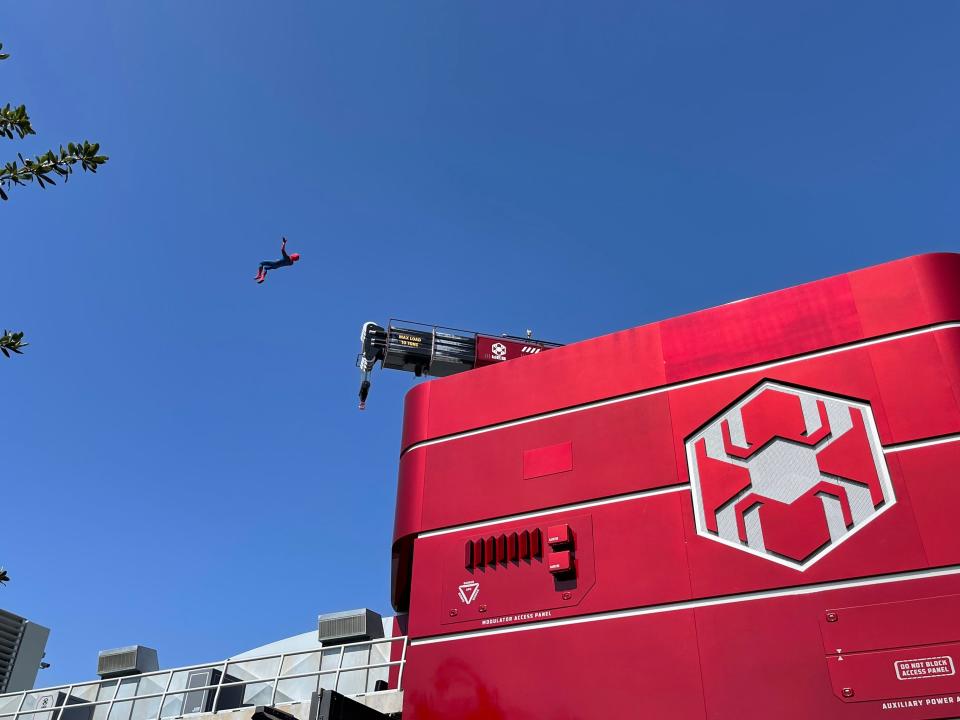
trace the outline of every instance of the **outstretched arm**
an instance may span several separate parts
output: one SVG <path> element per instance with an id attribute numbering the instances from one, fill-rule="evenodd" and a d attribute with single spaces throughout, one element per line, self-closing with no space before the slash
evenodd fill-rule
<path id="1" fill-rule="evenodd" d="M 287 242 L 285 237 L 283 237 L 282 240 L 281 248 L 281 252 L 284 260 L 290 258 L 285 249 L 286 243 Z"/>

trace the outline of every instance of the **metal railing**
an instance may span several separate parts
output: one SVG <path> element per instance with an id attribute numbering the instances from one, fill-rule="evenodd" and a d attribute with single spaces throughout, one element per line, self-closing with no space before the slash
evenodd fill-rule
<path id="1" fill-rule="evenodd" d="M 321 688 L 336 690 L 348 696 L 401 689 L 407 644 L 406 635 L 319 648 L 315 650 L 227 660 L 217 663 L 188 666 L 131 676 L 0 695 L 0 720 L 159 720 L 195 714 L 216 712 L 258 705 L 276 705 L 309 701 L 312 693 Z"/>

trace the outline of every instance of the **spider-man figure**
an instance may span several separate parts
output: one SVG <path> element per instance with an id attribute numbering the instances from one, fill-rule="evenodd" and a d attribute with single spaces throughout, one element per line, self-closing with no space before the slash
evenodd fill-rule
<path id="1" fill-rule="evenodd" d="M 282 259 L 274 261 L 262 261 L 259 265 L 258 274 L 255 279 L 258 283 L 262 283 L 266 279 L 267 271 L 287 266 L 291 266 L 300 259 L 300 255 L 297 253 L 288 254 L 285 249 L 287 239 L 283 237 L 281 247 Z"/>

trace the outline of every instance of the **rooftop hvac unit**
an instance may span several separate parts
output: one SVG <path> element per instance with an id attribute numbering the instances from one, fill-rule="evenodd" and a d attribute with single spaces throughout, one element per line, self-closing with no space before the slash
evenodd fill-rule
<path id="1" fill-rule="evenodd" d="M 363 609 L 320 615 L 318 619 L 318 633 L 319 641 L 325 645 L 382 638 L 384 636 L 381 616 L 371 609 Z"/>
<path id="2" fill-rule="evenodd" d="M 138 645 L 103 651 L 98 654 L 98 675 L 103 679 L 135 675 L 159 670 L 157 651 L 154 649 Z"/>

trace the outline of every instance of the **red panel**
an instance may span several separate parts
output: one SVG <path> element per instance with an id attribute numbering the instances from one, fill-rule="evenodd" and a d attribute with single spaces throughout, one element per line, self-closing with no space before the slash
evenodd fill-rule
<path id="1" fill-rule="evenodd" d="M 928 322 L 937 322 L 960 319 L 960 284 L 956 281 L 960 275 L 960 254 L 952 253 L 932 253 L 911 257 L 920 288 L 926 301 Z"/>
<path id="2" fill-rule="evenodd" d="M 877 467 L 866 435 L 864 418 L 861 412 L 853 412 L 850 416 L 853 426 L 851 430 L 836 440 L 818 454 L 817 459 L 821 471 L 829 475 L 854 481 L 866 485 L 870 491 L 872 503 L 876 509 L 883 501 L 883 493 L 877 473 Z M 845 516 L 848 526 L 852 523 L 852 519 Z M 845 511 L 850 512 L 848 506 Z"/>
<path id="3" fill-rule="evenodd" d="M 561 559 L 548 551 L 540 556 L 510 561 L 506 553 L 507 537 L 525 531 L 543 531 L 545 525 L 537 520 L 522 521 L 513 525 L 479 529 L 470 535 L 469 531 L 431 540 L 430 545 L 442 548 L 429 554 L 435 564 L 428 572 L 442 569 L 442 580 L 434 587 L 442 587 L 442 600 L 438 616 L 431 621 L 422 607 L 417 606 L 415 632 L 426 626 L 459 625 L 445 630 L 463 630 L 463 624 L 473 627 L 502 626 L 554 617 L 556 609 L 569 610 L 579 605 L 592 589 L 595 582 L 592 516 L 581 514 L 568 519 L 578 538 L 576 559 L 567 551 L 566 568 L 552 568 L 552 563 Z M 457 549 L 469 537 L 475 541 L 483 536 L 496 537 L 498 553 L 503 539 L 504 554 L 493 563 L 466 569 L 458 560 Z M 576 576 L 561 581 L 553 574 L 573 570 L 575 562 Z M 425 547 L 422 539 L 417 548 Z"/>
<path id="4" fill-rule="evenodd" d="M 424 448 L 428 455 L 423 514 L 424 530 L 449 526 L 661 486 L 677 483 L 668 400 L 664 394 L 604 406 L 444 442 Z M 524 454 L 527 449 L 569 443 L 576 447 L 577 465 L 566 472 L 524 480 Z M 538 360 L 538 356 L 522 362 L 528 364 Z"/>
<path id="5" fill-rule="evenodd" d="M 881 398 L 889 424 L 891 441 L 901 442 L 944 434 L 960 432 L 960 413 L 950 380 L 945 371 L 937 336 L 947 334 L 960 339 L 960 330 L 944 330 L 934 334 L 925 334 L 871 346 L 869 352 L 875 376 L 879 385 Z"/>
<path id="6" fill-rule="evenodd" d="M 423 448 L 431 462 L 420 465 L 427 473 L 422 530 L 452 525 L 676 483 L 678 470 L 686 476 L 686 460 L 682 440 L 764 377 L 866 400 L 872 405 L 880 433 L 888 442 L 902 439 L 892 431 L 873 374 L 870 348 L 825 356 L 756 373 L 750 373 L 477 435 Z M 929 479 L 928 487 L 910 491 L 919 496 L 926 533 L 934 533 L 925 556 L 913 521 L 908 494 L 899 480 L 897 505 L 875 521 L 877 528 L 895 524 L 895 531 L 888 534 L 869 526 L 847 541 L 849 548 L 865 547 L 868 555 L 877 559 L 854 571 L 855 562 L 844 565 L 838 559 L 850 556 L 850 550 L 836 551 L 802 575 L 804 582 L 843 576 L 846 572 L 881 572 L 925 566 L 927 554 L 934 563 L 960 561 L 960 542 L 945 511 L 944 499 L 960 493 L 937 466 L 910 475 Z M 730 560 L 730 549 L 694 536 L 691 528 L 691 562 L 698 593 L 736 591 L 733 577 L 751 578 L 743 587 L 780 586 L 794 582 L 795 571 L 740 553 Z M 578 467 L 572 471 L 523 482 L 523 450 L 574 437 L 578 448 Z M 920 382 L 911 408 L 938 402 L 936 384 Z M 870 539 L 876 534 L 877 549 L 890 547 L 887 556 L 872 551 Z M 913 426 L 897 423 L 898 432 L 917 436 Z M 738 573 L 727 573 L 717 563 L 732 562 Z M 665 425 L 671 417 L 675 433 L 674 437 Z M 839 460 L 846 464 L 851 457 L 847 450 Z M 841 475 L 851 474 L 838 466 L 832 471 Z M 923 415 L 917 412 L 914 424 L 924 422 Z M 934 428 L 942 429 L 933 413 Z M 911 343 L 909 348 L 927 347 Z"/>
<path id="7" fill-rule="evenodd" d="M 408 607 L 412 569 L 414 536 L 419 532 L 421 524 L 426 455 L 423 450 L 414 450 L 405 454 L 400 460 L 392 553 L 391 578 L 391 602 L 397 611 L 406 611 Z"/>
<path id="8" fill-rule="evenodd" d="M 839 276 L 665 321 L 661 325 L 662 348 L 668 383 L 719 372 L 854 341 L 863 338 L 847 276 Z"/>
<path id="9" fill-rule="evenodd" d="M 429 428 L 418 440 L 445 435 L 571 406 L 604 397 L 614 396 L 663 383 L 663 366 L 660 358 L 659 327 L 652 324 L 541 353 L 521 362 L 495 365 L 432 381 Z M 405 442 L 413 441 L 412 432 Z"/>
<path id="10" fill-rule="evenodd" d="M 831 432 L 824 404 L 820 401 L 816 401 L 822 425 L 819 429 L 808 435 L 799 397 L 771 389 L 764 390 L 741 410 L 747 444 L 746 449 L 736 447 L 730 440 L 729 424 L 725 419 L 722 423 L 725 451 L 729 455 L 743 459 L 748 459 L 776 437 L 809 446 L 814 446 Z"/>
<path id="11" fill-rule="evenodd" d="M 960 623 L 956 622 L 960 614 L 960 595 L 954 594 L 919 599 L 830 609 L 820 616 L 820 628 L 825 654 L 845 654 L 882 649 L 934 644 L 938 642 L 960 641 Z"/>
<path id="12" fill-rule="evenodd" d="M 399 469 L 397 499 L 395 514 L 394 537 L 395 541 L 403 537 L 418 534 L 422 529 L 422 515 L 424 484 L 426 469 L 427 454 L 425 449 L 416 449 L 405 454 L 401 457 Z"/>
<path id="13" fill-rule="evenodd" d="M 918 697 L 950 695 L 949 703 L 941 701 L 940 707 L 951 717 L 955 717 L 954 712 L 960 713 L 960 703 L 956 695 L 960 690 L 960 677 L 956 673 L 956 665 L 960 657 L 960 643 L 896 649 L 829 657 L 827 662 L 835 696 L 848 703 Z"/>
<path id="14" fill-rule="evenodd" d="M 911 257 L 856 271 L 847 275 L 855 298 L 858 312 L 865 336 L 870 337 L 960 318 L 960 286 L 956 280 L 960 275 L 960 255 L 951 253 L 931 253 Z"/>
<path id="15" fill-rule="evenodd" d="M 711 482 L 703 487 L 703 500 L 705 508 L 711 511 L 706 518 L 706 525 L 709 530 L 717 533 L 716 511 L 733 497 L 749 486 L 750 482 L 750 475 L 748 469 L 729 463 L 721 462 L 707 456 L 706 441 L 702 438 L 695 443 L 695 449 L 698 466 L 703 477 L 711 477 Z"/>
<path id="16" fill-rule="evenodd" d="M 871 404 L 881 439 L 889 435 L 888 425 L 868 352 L 864 349 L 856 349 L 771 368 L 763 372 L 752 372 L 669 391 L 670 411 L 676 442 L 675 462 L 680 470 L 680 480 L 687 480 L 687 465 L 683 440 L 692 435 L 719 412 L 765 379 L 820 390 L 837 395 L 863 400 Z"/>
<path id="17" fill-rule="evenodd" d="M 542 508 L 546 504 L 563 504 L 677 482 L 677 467 L 686 474 L 686 461 L 681 440 L 761 379 L 761 374 L 746 374 L 669 392 L 670 412 L 663 405 L 666 394 L 645 397 L 448 442 L 421 449 L 430 457 L 422 530 Z M 910 500 L 901 479 L 895 479 L 899 500 L 896 506 L 844 543 L 843 551 L 835 551 L 803 574 L 695 536 L 690 515 L 691 573 L 699 595 L 789 584 L 843 576 L 847 573 L 885 572 L 926 566 L 926 558 L 911 513 Z M 858 350 L 779 367 L 765 376 L 871 401 L 880 431 L 890 437 L 866 350 Z M 933 562 L 958 562 L 960 543 L 944 510 L 943 499 L 955 493 L 949 480 L 928 467 L 916 475 L 930 479 L 929 494 L 919 489 L 926 532 L 937 533 L 928 552 Z M 521 483 L 523 448 L 573 436 L 578 444 L 578 468 L 570 472 Z M 672 415 L 677 437 L 665 437 L 664 415 Z M 872 560 L 857 568 L 861 546 Z M 895 529 L 889 533 L 880 529 L 890 525 Z"/>
<path id="18" fill-rule="evenodd" d="M 938 332 L 935 335 L 942 360 L 945 375 L 951 386 L 955 402 L 960 406 L 960 329 L 950 329 Z"/>
<path id="19" fill-rule="evenodd" d="M 430 405 L 430 396 L 434 382 L 423 382 L 413 387 L 406 395 L 404 399 L 404 411 L 401 446 L 401 450 L 404 450 L 414 443 L 424 440 L 429 436 L 428 428 Z"/>
<path id="20" fill-rule="evenodd" d="M 684 439 L 764 378 L 869 402 L 883 443 L 890 445 L 960 430 L 960 331 L 944 330 L 780 365 L 443 442 L 407 453 L 401 468 L 395 551 L 413 565 L 397 575 L 412 585 L 409 633 L 415 639 L 446 635 L 451 641 L 411 646 L 405 675 L 405 718 L 666 717 L 688 719 L 864 720 L 889 716 L 914 720 L 960 716 L 954 707 L 907 702 L 944 677 L 897 680 L 894 662 L 945 656 L 957 659 L 954 649 L 932 647 L 957 640 L 956 610 L 941 608 L 934 596 L 960 595 L 960 576 L 879 583 L 833 591 L 744 599 L 739 594 L 876 576 L 960 563 L 956 513 L 960 505 L 960 442 L 886 453 L 896 501 L 803 572 L 697 535 L 689 491 L 675 491 L 423 538 L 420 532 L 677 484 L 687 479 Z M 541 413 L 882 334 L 960 318 L 960 256 L 918 257 L 556 350 L 422 385 L 409 394 L 403 444 Z M 551 577 L 544 559 L 532 552 L 545 528 L 567 522 L 574 528 L 576 578 Z M 803 499 L 790 506 L 763 505 L 765 537 L 785 555 L 801 556 L 810 550 L 790 533 Z M 864 480 L 865 448 L 836 441 L 822 459 L 830 473 Z M 795 442 L 815 441 L 761 413 L 746 423 L 750 443 L 784 432 Z M 693 600 L 705 602 L 694 611 L 661 609 L 641 617 L 595 620 L 598 614 Z M 494 566 L 465 567 L 465 543 L 490 555 Z M 823 651 L 836 632 L 848 632 L 844 660 Z M 532 629 L 526 625 L 574 618 L 590 621 Z M 577 467 L 564 467 L 571 444 L 577 445 Z M 831 607 L 842 618 L 821 634 Z M 806 525 L 824 520 L 812 504 Z M 902 643 L 925 644 L 921 651 L 906 651 Z M 460 632 L 481 633 L 466 640 L 449 637 Z M 464 583 L 472 601 L 457 599 Z"/>
<path id="21" fill-rule="evenodd" d="M 545 447 L 523 451 L 523 479 L 527 480 L 572 470 L 573 463 L 572 441 Z"/>
<path id="22" fill-rule="evenodd" d="M 758 363 L 762 363 L 880 335 L 960 318 L 960 256 L 949 254 L 919 256 L 795 287 L 666 321 L 616 333 L 537 355 L 522 363 L 499 364 L 427 383 L 432 387 L 429 417 L 425 420 L 427 390 L 417 390 L 407 410 L 418 413 L 406 421 L 402 447 L 424 440 L 674 382 Z"/>
<path id="23" fill-rule="evenodd" d="M 896 582 L 802 595 L 696 608 L 696 617 L 707 714 L 709 718 L 737 720 L 765 720 L 772 717 L 782 720 L 864 720 L 887 716 L 883 703 L 902 702 L 917 692 L 905 681 L 885 699 L 866 699 L 856 685 L 834 685 L 828 664 L 836 659 L 824 657 L 818 624 L 828 608 L 954 593 L 960 590 L 960 576 Z M 920 704 L 915 707 L 892 706 L 889 715 L 909 720 L 956 717 L 956 707 Z M 863 676 L 869 683 L 894 672 L 892 661 Z M 853 698 L 844 698 L 842 692 L 845 686 L 855 691 Z M 892 624 L 903 616 L 897 615 L 889 619 Z M 859 683 L 868 697 L 867 686 Z M 855 655 L 843 655 L 845 662 Z"/>
<path id="24" fill-rule="evenodd" d="M 887 458 L 897 502 L 804 571 L 793 569 L 697 535 L 689 495 L 681 496 L 685 506 L 683 514 L 687 533 L 687 551 L 693 595 L 697 597 L 732 594 L 775 587 L 785 587 L 922 568 L 928 565 L 913 516 L 911 505 L 897 462 Z"/>
<path id="25" fill-rule="evenodd" d="M 788 597 L 776 600 L 700 608 L 695 610 L 703 676 L 705 703 L 708 717 L 742 720 L 774 717 L 780 720 L 818 720 L 837 717 L 843 706 L 832 694 L 829 676 L 820 646 L 816 616 L 808 616 L 801 599 Z"/>
<path id="26" fill-rule="evenodd" d="M 895 582 L 852 588 L 803 597 L 808 612 L 822 620 L 830 609 L 843 609 L 868 605 L 899 604 L 907 601 L 960 594 L 960 574 L 943 577 L 922 579 L 904 582 Z M 917 693 L 922 695 L 927 691 L 914 689 L 918 681 L 901 683 L 893 689 L 893 695 L 883 699 L 869 700 L 868 686 L 859 682 L 855 685 L 842 685 L 834 676 L 832 686 L 834 697 L 847 703 L 844 713 L 834 716 L 838 718 L 857 717 L 896 717 L 910 720 L 922 718 L 955 718 L 958 714 L 956 704 L 939 705 L 935 695 L 928 704 L 926 697 L 917 702 Z M 890 612 L 883 617 L 875 617 L 874 622 L 885 623 L 875 627 L 876 635 L 884 634 L 892 641 L 904 641 L 910 629 L 918 629 L 918 624 L 910 611 L 923 604 L 919 601 L 916 606 L 905 604 L 901 606 L 906 612 L 900 613 Z M 887 677 L 894 669 L 892 664 L 877 668 L 877 673 L 864 674 L 863 679 L 872 683 L 879 677 Z M 956 624 L 954 620 L 940 638 L 941 642 L 956 634 Z M 855 694 L 847 699 L 843 697 L 843 688 L 849 688 Z M 840 665 L 835 655 L 825 659 L 828 663 Z M 856 654 L 843 654 L 845 664 L 849 658 L 856 658 Z M 926 657 L 922 651 L 912 658 Z M 932 636 L 917 634 L 917 639 Z M 864 624 L 870 619 L 865 616 Z"/>
<path id="27" fill-rule="evenodd" d="M 494 634 L 455 641 L 409 647 L 404 678 L 403 720 L 524 720 L 590 718 L 671 718 L 677 720 L 704 720 L 695 629 L 690 611 L 655 617 L 637 617 L 580 625 L 555 627 L 529 632 Z"/>
<path id="28" fill-rule="evenodd" d="M 960 443 L 955 442 L 899 452 L 894 455 L 902 467 L 914 513 L 928 560 L 932 566 L 960 563 L 960 533 L 958 529 L 958 512 L 960 508 L 960 483 L 957 478 L 960 465 Z"/>
<path id="29" fill-rule="evenodd" d="M 789 505 L 750 493 L 736 505 L 739 536 L 742 541 L 746 541 L 747 537 L 742 516 L 753 506 L 759 506 L 758 513 L 763 526 L 765 548 L 801 563 L 831 540 L 822 503 L 816 495 L 823 488 L 815 487 Z"/>
<path id="30" fill-rule="evenodd" d="M 852 272 L 847 275 L 854 298 L 864 335 L 868 337 L 886 334 L 907 328 L 924 325 L 933 321 L 927 310 L 927 304 L 915 270 L 917 257 L 891 262 Z"/>
<path id="31" fill-rule="evenodd" d="M 415 638 L 460 631 L 478 630 L 491 625 L 482 621 L 492 619 L 497 627 L 539 621 L 545 617 L 531 614 L 549 610 L 551 619 L 615 609 L 689 600 L 690 594 L 680 499 L 687 493 L 678 491 L 590 508 L 421 538 L 416 541 L 413 596 L 411 600 L 410 633 Z M 516 532 L 542 533 L 550 526 L 568 523 L 574 534 L 575 582 L 566 583 L 549 575 L 544 556 L 494 567 L 466 569 L 463 562 L 466 541 Z M 467 581 L 480 582 L 479 602 L 466 604 L 458 599 L 458 586 Z M 487 605 L 483 615 L 479 611 L 479 603 Z M 607 579 L 595 585 L 593 577 Z M 585 517 L 593 523 L 585 526 Z"/>
<path id="32" fill-rule="evenodd" d="M 885 444 L 899 443 L 942 434 L 960 432 L 960 411 L 948 377 L 955 376 L 960 388 L 960 330 L 944 330 L 933 334 L 893 340 L 861 349 L 850 350 L 777 366 L 763 372 L 747 373 L 670 391 L 672 417 L 678 441 L 692 434 L 717 413 L 763 379 L 770 379 L 865 401 L 871 405 L 881 440 Z M 939 349 L 946 346 L 957 349 L 946 363 Z M 678 462 L 685 467 L 685 457 L 678 455 Z"/>

